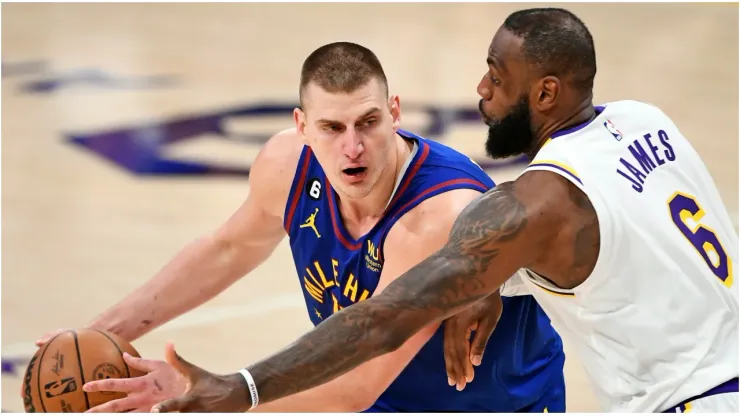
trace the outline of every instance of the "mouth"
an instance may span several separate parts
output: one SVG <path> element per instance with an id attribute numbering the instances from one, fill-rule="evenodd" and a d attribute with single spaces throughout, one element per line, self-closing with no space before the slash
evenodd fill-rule
<path id="1" fill-rule="evenodd" d="M 483 100 L 480 100 L 478 106 L 479 110 L 479 114 L 481 118 L 481 119 L 486 125 L 490 126 L 494 124 L 495 124 L 495 120 L 486 115 L 483 106 Z"/>
<path id="2" fill-rule="evenodd" d="M 347 168 L 342 170 L 342 172 L 347 179 L 351 182 L 357 182 L 362 180 L 365 176 L 367 171 L 367 167 L 353 167 L 351 168 Z"/>

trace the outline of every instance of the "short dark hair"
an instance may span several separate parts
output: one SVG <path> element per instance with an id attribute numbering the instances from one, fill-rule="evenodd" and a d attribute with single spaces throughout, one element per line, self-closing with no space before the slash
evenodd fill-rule
<path id="1" fill-rule="evenodd" d="M 388 92 L 387 79 L 381 64 L 376 55 L 369 49 L 357 44 L 349 42 L 335 42 L 320 47 L 310 54 L 303 63 L 300 82 L 300 98 L 302 104 L 304 90 L 309 83 L 315 83 L 327 92 L 334 93 L 340 92 L 345 93 L 350 93 L 365 85 L 373 78 L 379 79 L 385 87 L 386 96 Z"/>
<path id="2" fill-rule="evenodd" d="M 595 50 L 592 36 L 585 24 L 576 16 L 568 10 L 557 8 L 533 8 L 518 11 L 513 13 L 505 20 L 503 27 L 523 40 L 522 50 L 526 60 L 542 70 L 544 74 L 558 76 L 570 75 L 574 86 L 584 92 L 591 92 L 596 72 Z"/>

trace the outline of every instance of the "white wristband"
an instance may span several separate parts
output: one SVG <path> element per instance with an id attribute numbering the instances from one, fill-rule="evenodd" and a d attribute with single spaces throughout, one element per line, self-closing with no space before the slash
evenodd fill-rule
<path id="1" fill-rule="evenodd" d="M 258 405 L 259 397 L 256 384 L 250 372 L 246 369 L 242 369 L 238 371 L 245 379 L 247 383 L 251 398 L 251 402 L 252 402 L 250 410 L 254 408 Z"/>

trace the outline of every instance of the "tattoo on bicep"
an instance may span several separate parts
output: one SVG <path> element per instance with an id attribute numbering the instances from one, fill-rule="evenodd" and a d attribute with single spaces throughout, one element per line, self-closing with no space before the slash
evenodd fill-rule
<path id="1" fill-rule="evenodd" d="M 571 273 L 575 276 L 588 276 L 593 269 L 600 247 L 600 231 L 598 219 L 592 204 L 586 194 L 574 185 L 569 184 L 568 189 L 569 201 L 574 205 L 577 212 L 578 221 L 573 224 L 575 231 L 573 243 L 573 262 L 571 265 Z"/>

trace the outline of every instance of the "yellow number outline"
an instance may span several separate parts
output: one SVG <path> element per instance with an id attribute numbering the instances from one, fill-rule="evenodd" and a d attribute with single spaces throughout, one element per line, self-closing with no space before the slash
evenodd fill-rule
<path id="1" fill-rule="evenodd" d="M 671 202 L 679 195 L 693 201 L 699 210 L 693 214 L 688 209 L 682 209 L 679 213 L 680 220 L 694 236 L 701 229 L 702 229 L 712 234 L 719 245 L 727 260 L 727 271 L 728 275 L 723 279 L 717 275 L 711 268 L 713 274 L 728 288 L 732 286 L 733 282 L 733 267 L 732 260 L 714 229 L 700 223 L 705 214 L 705 211 L 695 196 L 679 191 L 675 191 L 668 199 L 667 204 L 670 217 L 673 223 L 673 213 L 671 210 Z M 713 268 L 718 268 L 721 264 L 721 257 L 716 247 L 710 241 L 703 241 L 702 248 Z M 705 261 L 704 257 L 697 247 L 681 229 L 676 225 L 680 233 Z M 716 265 L 710 256 L 710 252 L 714 252 L 718 260 Z M 694 227 L 687 223 L 689 217 L 694 221 Z"/>

